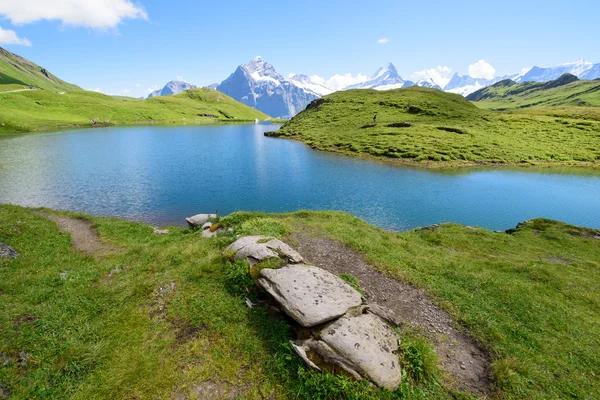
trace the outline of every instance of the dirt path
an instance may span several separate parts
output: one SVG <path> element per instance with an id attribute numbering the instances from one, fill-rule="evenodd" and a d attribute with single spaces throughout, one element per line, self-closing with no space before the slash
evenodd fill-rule
<path id="1" fill-rule="evenodd" d="M 442 369 L 450 380 L 450 386 L 458 390 L 482 396 L 489 392 L 490 384 L 490 359 L 487 353 L 473 338 L 455 328 L 456 323 L 449 314 L 438 307 L 421 290 L 381 273 L 372 266 L 366 263 L 363 256 L 341 243 L 323 236 L 314 236 L 304 233 L 295 233 L 290 236 L 294 246 L 310 263 L 336 274 L 349 273 L 358 278 L 370 304 L 378 304 L 394 311 L 399 319 L 425 331 L 432 340 L 440 360 Z"/>
<path id="2" fill-rule="evenodd" d="M 100 242 L 98 233 L 92 226 L 90 222 L 85 220 L 63 216 L 42 212 L 36 214 L 49 218 L 57 224 L 60 231 L 71 235 L 72 244 L 75 249 L 79 250 L 91 255 L 106 255 L 118 252 L 118 249 L 112 245 Z"/>

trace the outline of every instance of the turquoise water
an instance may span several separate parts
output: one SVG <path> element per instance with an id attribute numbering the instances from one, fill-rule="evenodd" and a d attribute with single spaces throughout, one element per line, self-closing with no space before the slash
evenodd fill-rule
<path id="1" fill-rule="evenodd" d="M 501 169 L 452 173 L 401 167 L 315 151 L 297 142 L 264 137 L 264 131 L 276 129 L 274 125 L 219 125 L 221 126 L 103 128 L 18 136 L 0 139 L 0 202 L 85 212 L 90 214 L 121 217 L 159 225 L 182 224 L 185 217 L 197 213 L 218 211 L 225 214 L 238 210 L 285 212 L 301 209 L 330 209 L 347 211 L 385 229 L 401 230 L 448 221 L 503 230 L 513 227 L 520 221 L 536 217 L 545 217 L 585 226 L 600 228 L 600 175 L 574 175 L 524 170 L 517 171 Z"/>

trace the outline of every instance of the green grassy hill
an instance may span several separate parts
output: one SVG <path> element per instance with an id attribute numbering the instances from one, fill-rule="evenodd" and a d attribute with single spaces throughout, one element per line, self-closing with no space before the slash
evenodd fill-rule
<path id="1" fill-rule="evenodd" d="M 518 84 L 511 80 L 505 80 L 488 87 L 479 90 L 466 97 L 468 100 L 476 102 L 479 107 L 491 109 L 509 109 L 545 106 L 600 106 L 600 80 L 579 80 L 575 75 L 565 74 L 556 80 L 548 82 L 527 82 Z"/>
<path id="2" fill-rule="evenodd" d="M 68 83 L 56 77 L 45 69 L 26 59 L 20 56 L 10 52 L 0 47 L 0 93 L 9 90 L 16 90 L 31 86 L 39 88 L 67 91 L 76 90 L 82 90 L 78 86 Z"/>
<path id="3" fill-rule="evenodd" d="M 403 164 L 432 167 L 511 164 L 524 165 L 546 163 L 572 165 L 581 164 L 600 165 L 600 108 L 588 107 L 573 107 L 545 110 L 500 112 L 481 109 L 461 96 L 432 89 L 411 87 L 404 89 L 387 91 L 365 90 L 352 90 L 334 93 L 314 101 L 302 112 L 286 123 L 279 131 L 267 134 L 271 136 L 298 139 L 316 149 L 353 155 L 379 158 Z M 371 123 L 376 113 L 377 123 Z"/>
<path id="4" fill-rule="evenodd" d="M 99 119 L 99 125 L 108 125 L 166 123 L 189 124 L 216 121 L 250 121 L 256 118 L 263 120 L 269 118 L 266 114 L 245 105 L 217 91 L 208 89 L 194 89 L 175 96 L 156 97 L 146 100 L 127 98 L 118 98 L 88 91 L 73 91 L 62 94 L 48 90 L 36 90 L 0 94 L 0 132 L 24 132 L 45 129 L 92 126 L 90 120 Z"/>
<path id="5" fill-rule="evenodd" d="M 296 335 L 283 319 L 262 304 L 248 309 L 245 299 L 260 300 L 245 263 L 230 263 L 221 253 L 234 239 L 232 232 L 213 239 L 203 239 L 199 231 L 171 227 L 168 235 L 155 235 L 151 226 L 114 219 L 72 215 L 92 223 L 103 241 L 121 249 L 115 255 L 92 257 L 73 248 L 70 235 L 59 232 L 55 223 L 29 209 L 0 204 L 0 240 L 21 253 L 15 260 L 0 260 L 0 398 L 23 399 L 151 399 L 202 398 L 287 399 L 475 399 L 449 389 L 447 378 L 440 375 L 430 341 L 406 325 L 402 330 L 400 360 L 406 373 L 398 392 L 392 393 L 306 368 L 288 344 Z M 492 387 L 488 399 L 599 399 L 600 338 L 600 232 L 544 219 L 531 220 L 509 234 L 451 224 L 400 233 L 386 232 L 348 214 L 336 212 L 301 212 L 281 215 L 239 213 L 223 218 L 220 223 L 233 228 L 236 235 L 270 234 L 294 245 L 292 233 L 301 233 L 315 239 L 332 238 L 364 255 L 367 261 L 389 276 L 419 286 L 490 351 Z"/>

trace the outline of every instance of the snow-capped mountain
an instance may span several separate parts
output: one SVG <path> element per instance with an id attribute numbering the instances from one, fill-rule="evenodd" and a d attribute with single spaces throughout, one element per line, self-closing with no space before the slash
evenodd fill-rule
<path id="1" fill-rule="evenodd" d="M 506 77 L 501 77 L 490 79 L 478 78 L 474 78 L 468 75 L 461 75 L 456 72 L 448 83 L 442 90 L 453 93 L 461 94 L 462 96 L 466 96 L 480 89 L 491 85 L 499 81 L 508 78 Z"/>
<path id="2" fill-rule="evenodd" d="M 259 110 L 273 117 L 280 118 L 290 118 L 300 112 L 313 100 L 322 96 L 324 89 L 317 87 L 302 75 L 295 79 L 287 80 L 275 70 L 273 66 L 259 56 L 255 58 L 248 64 L 239 66 L 229 77 L 217 86 L 217 90 L 243 103 Z"/>
<path id="3" fill-rule="evenodd" d="M 343 90 L 354 89 L 359 89 L 370 88 L 378 90 L 386 90 L 402 88 L 414 85 L 414 82 L 402 80 L 395 67 L 392 63 L 388 63 L 385 67 L 379 68 L 375 74 L 366 82 L 348 86 Z"/>
<path id="4" fill-rule="evenodd" d="M 323 96 L 332 93 L 334 90 L 324 85 L 316 83 L 311 81 L 310 78 L 305 75 L 299 75 L 297 74 L 290 77 L 289 79 L 293 84 L 306 90 L 315 93 L 320 96 Z"/>
<path id="5" fill-rule="evenodd" d="M 432 78 L 428 78 L 430 79 L 421 79 L 418 81 L 417 81 L 415 85 L 417 86 L 431 88 L 442 90 L 442 89 L 439 85 L 434 82 Z"/>
<path id="6" fill-rule="evenodd" d="M 164 96 L 178 94 L 184 92 L 185 90 L 198 88 L 197 86 L 183 81 L 170 81 L 161 89 L 155 91 L 149 94 L 147 98 L 150 98 L 158 96 Z"/>
<path id="7" fill-rule="evenodd" d="M 551 67 L 541 67 L 535 66 L 532 68 L 523 72 L 514 78 L 513 80 L 518 83 L 530 81 L 539 82 L 545 82 L 557 79 L 565 73 L 569 73 L 576 76 L 581 79 L 585 79 L 592 80 L 600 77 L 600 64 L 593 64 L 582 59 L 580 59 L 574 62 Z"/>

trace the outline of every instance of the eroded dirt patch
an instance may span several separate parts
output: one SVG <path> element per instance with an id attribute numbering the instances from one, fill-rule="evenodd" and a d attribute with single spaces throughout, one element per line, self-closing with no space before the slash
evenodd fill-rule
<path id="1" fill-rule="evenodd" d="M 73 246 L 76 249 L 91 255 L 106 255 L 116 253 L 120 250 L 113 245 L 101 242 L 98 234 L 90 222 L 85 220 L 42 212 L 35 212 L 39 215 L 49 218 L 57 224 L 60 231 L 71 235 Z"/>
<path id="2" fill-rule="evenodd" d="M 335 274 L 350 273 L 358 279 L 370 304 L 378 304 L 394 311 L 401 321 L 423 330 L 433 342 L 441 363 L 441 367 L 449 379 L 451 388 L 478 395 L 486 395 L 490 388 L 490 357 L 480 344 L 468 335 L 456 328 L 457 324 L 449 314 L 437 306 L 425 295 L 424 291 L 385 275 L 366 262 L 363 256 L 344 244 L 322 235 L 315 236 L 307 233 L 295 233 L 290 236 L 296 249 L 311 263 Z"/>
<path id="3" fill-rule="evenodd" d="M 176 393 L 174 397 L 175 400 L 196 399 L 227 400 L 233 400 L 239 398 L 243 394 L 243 390 L 239 387 L 226 382 L 214 382 L 209 380 L 209 381 L 202 382 L 192 387 L 189 391 Z"/>

